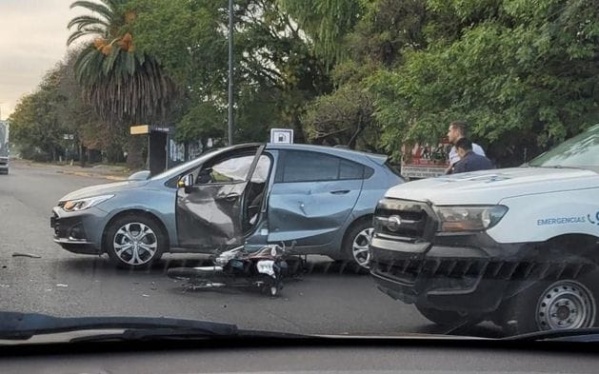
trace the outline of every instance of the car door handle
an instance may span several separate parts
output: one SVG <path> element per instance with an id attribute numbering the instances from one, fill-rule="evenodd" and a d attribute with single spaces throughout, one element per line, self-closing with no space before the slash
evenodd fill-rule
<path id="1" fill-rule="evenodd" d="M 331 194 L 340 195 L 346 194 L 350 192 L 350 190 L 335 190 L 337 191 L 332 191 L 330 192 Z"/>
<path id="2" fill-rule="evenodd" d="M 240 196 L 240 194 L 236 193 L 231 193 L 227 194 L 221 194 L 217 195 L 217 199 L 222 200 L 233 201 L 239 198 Z"/>

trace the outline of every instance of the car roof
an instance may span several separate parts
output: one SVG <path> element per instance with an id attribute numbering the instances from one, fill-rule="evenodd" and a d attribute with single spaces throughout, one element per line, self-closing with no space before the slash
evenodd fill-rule
<path id="1" fill-rule="evenodd" d="M 325 153 L 342 157 L 351 159 L 357 156 L 362 157 L 366 157 L 378 164 L 384 164 L 387 160 L 389 156 L 382 154 L 376 154 L 353 150 L 346 148 L 307 144 L 290 144 L 266 143 L 266 149 L 275 150 L 294 150 L 318 152 Z"/>

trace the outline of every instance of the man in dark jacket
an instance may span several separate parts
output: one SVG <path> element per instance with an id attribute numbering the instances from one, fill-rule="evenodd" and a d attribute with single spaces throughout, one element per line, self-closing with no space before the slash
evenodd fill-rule
<path id="1" fill-rule="evenodd" d="M 458 173 L 476 171 L 480 170 L 495 169 L 491 161 L 487 157 L 474 153 L 472 149 L 473 148 L 472 143 L 468 138 L 462 138 L 457 141 L 455 145 L 461 160 L 454 165 L 453 173 Z"/>

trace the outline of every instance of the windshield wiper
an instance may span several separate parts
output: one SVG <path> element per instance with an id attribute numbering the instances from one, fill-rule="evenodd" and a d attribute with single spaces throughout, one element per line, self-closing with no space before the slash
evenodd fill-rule
<path id="1" fill-rule="evenodd" d="M 13 340 L 26 340 L 38 335 L 87 330 L 97 330 L 120 329 L 126 330 L 137 329 L 151 331 L 157 329 L 168 330 L 172 332 L 181 331 L 192 332 L 209 336 L 229 336 L 238 334 L 240 330 L 236 325 L 203 321 L 158 317 L 69 317 L 65 318 L 35 313 L 0 312 L 0 339 Z"/>
<path id="2" fill-rule="evenodd" d="M 503 338 L 500 340 L 517 341 L 525 341 L 538 342 L 542 341 L 579 342 L 599 342 L 599 328 L 582 328 L 580 329 L 574 329 L 552 330 L 529 333 Z"/>
<path id="3" fill-rule="evenodd" d="M 120 340 L 179 339 L 206 338 L 289 338 L 293 339 L 302 338 L 314 338 L 309 335 L 253 330 L 241 330 L 236 325 L 204 321 L 158 317 L 54 317 L 49 315 L 32 313 L 0 312 L 0 340 L 27 340 L 35 336 L 91 330 L 89 335 L 72 338 L 69 342 L 92 342 Z M 115 333 L 111 330 L 123 330 Z M 102 330 L 112 331 L 103 333 Z"/>

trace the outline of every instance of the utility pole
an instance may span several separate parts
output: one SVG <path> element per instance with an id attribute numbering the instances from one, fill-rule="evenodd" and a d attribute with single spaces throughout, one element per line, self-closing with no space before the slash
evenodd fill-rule
<path id="1" fill-rule="evenodd" d="M 228 52 L 229 63 L 228 78 L 228 144 L 229 146 L 233 145 L 233 132 L 234 122 L 233 124 L 234 117 L 233 106 L 234 108 L 233 85 L 234 62 L 233 55 L 233 45 L 234 23 L 234 15 L 233 0 L 229 0 L 229 29 Z"/>

